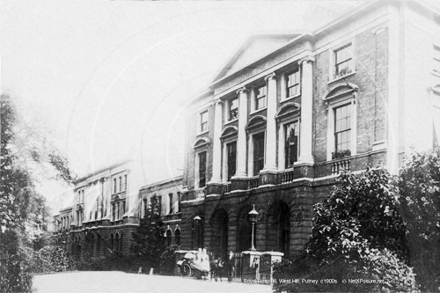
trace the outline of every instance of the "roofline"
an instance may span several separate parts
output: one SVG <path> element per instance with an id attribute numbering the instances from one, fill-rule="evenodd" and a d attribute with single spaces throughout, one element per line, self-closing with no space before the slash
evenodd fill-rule
<path id="1" fill-rule="evenodd" d="M 251 62 L 246 65 L 223 77 L 222 78 L 212 82 L 210 85 L 210 87 L 215 85 L 234 75 L 256 63 L 261 61 L 263 59 L 281 50 L 303 38 L 307 37 L 307 36 L 311 37 L 313 36 L 310 32 L 306 32 L 304 33 L 299 35 L 295 38 L 288 42 L 282 46 L 274 50 L 263 56 L 257 60 Z M 227 66 L 226 64 L 222 69 L 223 71 L 223 68 Z"/>
<path id="2" fill-rule="evenodd" d="M 193 98 L 188 101 L 187 105 L 190 105 L 194 103 L 213 92 L 214 91 L 210 88 L 210 84 L 209 83 L 207 87 L 204 91 L 200 92 Z"/>
<path id="3" fill-rule="evenodd" d="M 238 58 L 237 53 L 245 50 L 246 46 L 248 46 L 254 39 L 262 37 L 272 37 L 287 36 L 291 36 L 300 35 L 304 33 L 304 31 L 297 31 L 299 32 L 285 33 L 263 33 L 253 34 L 246 39 L 240 46 L 238 46 L 236 50 L 234 50 L 230 57 L 226 60 L 228 60 L 225 64 L 218 72 L 209 84 L 213 84 L 219 76 L 223 71 L 223 69 L 232 63 Z"/>
<path id="4" fill-rule="evenodd" d="M 170 178 L 160 181 L 149 184 L 141 187 L 140 190 L 141 190 L 157 186 L 165 185 L 165 184 L 181 180 L 183 180 L 183 175 L 181 175 L 174 177 Z"/>
<path id="5" fill-rule="evenodd" d="M 339 17 L 337 17 L 330 21 L 326 23 L 317 29 L 313 31 L 313 35 L 315 36 L 322 33 L 327 30 L 337 25 L 346 21 L 351 17 L 377 4 L 389 3 L 396 2 L 393 0 L 374 0 L 370 1 L 367 1 L 364 3 L 354 8 L 350 9 Z"/>
<path id="6" fill-rule="evenodd" d="M 134 161 L 131 159 L 127 160 L 125 160 L 121 162 L 115 163 L 106 167 L 101 168 L 86 175 L 74 181 L 73 184 L 75 185 L 79 183 L 88 179 L 89 178 L 99 174 L 109 169 L 112 169 L 128 163 Z M 76 189 L 76 188 L 77 187 L 73 188 Z"/>

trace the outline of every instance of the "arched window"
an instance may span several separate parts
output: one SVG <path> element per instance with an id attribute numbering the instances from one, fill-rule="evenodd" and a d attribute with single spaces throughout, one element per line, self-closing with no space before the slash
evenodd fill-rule
<path id="1" fill-rule="evenodd" d="M 97 234 L 96 241 L 96 256 L 100 256 L 101 250 L 101 239 L 100 234 Z"/>
<path id="2" fill-rule="evenodd" d="M 167 246 L 170 247 L 172 242 L 172 234 L 171 230 L 167 230 L 166 233 L 167 242 Z"/>
<path id="3" fill-rule="evenodd" d="M 267 246 L 268 250 L 271 250 L 283 252 L 286 257 L 290 256 L 289 255 L 290 245 L 290 211 L 288 205 L 283 201 L 277 201 L 270 206 L 267 217 Z"/>
<path id="4" fill-rule="evenodd" d="M 203 236 L 204 228 L 204 224 L 203 219 L 195 220 L 194 218 L 192 228 L 192 249 L 194 249 L 203 248 L 204 242 L 204 234 Z"/>
<path id="5" fill-rule="evenodd" d="M 123 248 L 123 234 L 120 234 L 119 239 L 119 250 L 122 254 Z"/>
<path id="6" fill-rule="evenodd" d="M 116 234 L 115 237 L 115 245 L 114 249 L 117 251 L 119 251 L 119 234 Z"/>
<path id="7" fill-rule="evenodd" d="M 180 233 L 181 235 L 180 230 L 181 229 L 176 229 L 174 235 L 175 233 L 175 244 L 179 246 L 180 246 L 181 239 L 180 236 L 181 238 Z"/>
<path id="8" fill-rule="evenodd" d="M 211 248 L 215 256 L 220 256 L 226 259 L 228 248 L 228 216 L 227 212 L 223 209 L 218 209 L 214 214 L 212 220 L 213 235 L 212 239 Z"/>
<path id="9" fill-rule="evenodd" d="M 249 218 L 249 213 L 253 208 L 250 206 L 244 206 L 239 212 L 237 220 L 237 251 L 245 251 L 251 249 L 252 227 L 252 223 Z M 257 223 L 255 227 L 254 240 L 254 246 L 257 247 L 256 237 Z"/>

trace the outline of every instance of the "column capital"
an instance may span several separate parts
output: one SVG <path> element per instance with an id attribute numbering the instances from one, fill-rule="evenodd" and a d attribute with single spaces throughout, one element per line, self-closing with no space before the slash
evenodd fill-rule
<path id="1" fill-rule="evenodd" d="M 272 72 L 272 73 L 264 77 L 266 78 L 264 78 L 266 81 L 272 79 L 276 79 L 277 76 L 275 72 Z"/>
<path id="2" fill-rule="evenodd" d="M 315 62 L 315 58 L 313 56 L 309 55 L 310 56 L 307 56 L 299 60 L 299 64 L 303 64 L 304 62 L 311 63 Z"/>
<path id="3" fill-rule="evenodd" d="M 245 93 L 249 92 L 249 89 L 247 87 L 243 87 L 241 88 L 236 91 L 236 93 L 240 95 L 241 93 Z"/>
<path id="4" fill-rule="evenodd" d="M 219 104 L 220 105 L 224 102 L 220 99 L 218 98 L 214 100 L 213 101 L 213 105 L 218 105 Z"/>

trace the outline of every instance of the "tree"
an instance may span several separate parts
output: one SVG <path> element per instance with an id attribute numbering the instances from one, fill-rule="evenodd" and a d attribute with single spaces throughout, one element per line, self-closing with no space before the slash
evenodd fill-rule
<path id="1" fill-rule="evenodd" d="M 314 208 L 316 215 L 311 238 L 306 247 L 309 252 L 320 259 L 333 258 L 341 253 L 347 257 L 351 253 L 356 253 L 351 248 L 353 243 L 367 243 L 365 247 L 381 249 L 386 248 L 393 252 L 403 259 L 407 259 L 408 253 L 405 237 L 405 227 L 399 212 L 399 205 L 396 178 L 389 175 L 387 171 L 380 169 L 370 169 L 358 176 L 352 174 L 344 173 L 337 179 L 338 185 L 334 186 L 332 191 L 326 200 L 316 204 Z"/>
<path id="2" fill-rule="evenodd" d="M 419 153 L 415 152 L 406 158 L 406 162 L 401 171 L 399 185 L 401 197 L 402 208 L 401 212 L 407 228 L 407 238 L 409 246 L 411 264 L 414 268 L 418 280 L 422 286 L 422 289 L 428 291 L 437 291 L 440 287 L 440 148 L 436 148 L 433 152 L 427 153 Z"/>
<path id="3" fill-rule="evenodd" d="M 405 239 L 405 227 L 399 212 L 399 204 L 396 183 L 397 179 L 381 169 L 370 169 L 359 175 L 343 173 L 337 178 L 337 183 L 324 201 L 315 204 L 314 209 L 315 213 L 314 224 L 311 237 L 305 247 L 303 254 L 291 261 L 288 260 L 274 267 L 278 278 L 336 279 L 336 284 L 320 284 L 303 286 L 291 285 L 281 285 L 276 289 L 280 292 L 284 290 L 290 292 L 313 291 L 378 291 L 385 287 L 391 290 L 417 292 L 414 275 L 411 268 L 405 262 L 408 258 L 408 251 Z M 341 284 L 344 279 L 352 279 L 375 280 L 382 283 Z"/>
<path id="4" fill-rule="evenodd" d="M 49 170 L 54 170 L 56 177 L 69 181 L 72 177 L 67 162 L 45 138 L 39 134 L 37 130 L 26 124 L 18 112 L 16 107 L 8 95 L 0 95 L 0 117 L 1 121 L 0 141 L 0 231 L 0 292 L 29 292 L 31 288 L 31 262 L 33 242 L 39 238 L 45 229 L 48 214 L 44 197 L 37 193 L 35 187 L 35 182 L 44 175 L 49 176 Z"/>
<path id="5" fill-rule="evenodd" d="M 140 224 L 136 233 L 132 233 L 133 239 L 132 253 L 136 255 L 140 266 L 154 268 L 158 268 L 161 256 L 166 249 L 166 245 L 164 239 L 163 223 L 158 213 L 154 213 L 161 207 L 156 206 L 147 211 L 145 217 L 140 220 Z M 152 200 L 152 202 L 158 202 L 153 200 Z"/>

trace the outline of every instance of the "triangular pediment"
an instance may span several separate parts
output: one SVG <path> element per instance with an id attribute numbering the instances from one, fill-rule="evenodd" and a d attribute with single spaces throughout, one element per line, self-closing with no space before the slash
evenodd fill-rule
<path id="1" fill-rule="evenodd" d="M 256 35 L 249 37 L 245 43 L 235 53 L 232 57 L 223 68 L 216 77 L 213 82 L 218 80 L 249 65 L 285 45 L 300 34 L 264 34 L 262 35 Z"/>

